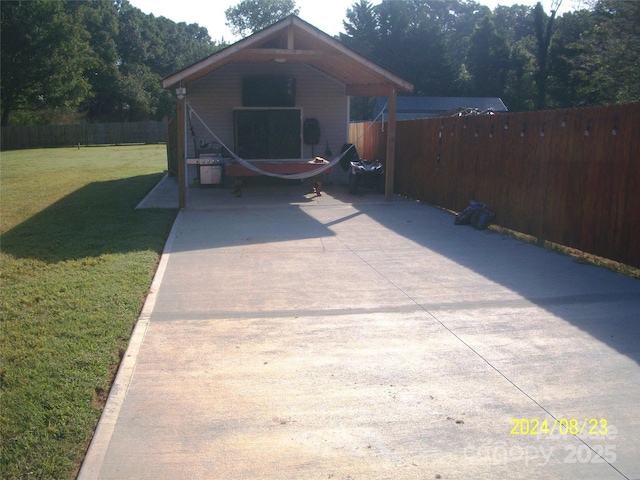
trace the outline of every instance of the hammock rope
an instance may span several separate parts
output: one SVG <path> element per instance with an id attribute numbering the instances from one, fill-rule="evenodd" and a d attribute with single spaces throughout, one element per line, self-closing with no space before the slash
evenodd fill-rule
<path id="1" fill-rule="evenodd" d="M 333 159 L 326 164 L 321 164 L 318 168 L 307 172 L 292 174 L 280 174 L 271 172 L 261 169 L 248 161 L 240 157 L 232 150 L 226 146 L 222 140 L 213 132 L 187 100 L 186 103 L 188 110 L 189 122 L 192 112 L 217 143 L 228 152 L 229 152 L 235 161 L 246 168 L 261 175 L 284 179 L 302 180 L 308 178 L 318 175 L 334 166 L 353 148 L 355 148 L 355 143 L 351 144 L 347 149 L 338 156 Z M 384 107 L 382 112 L 365 130 L 355 142 L 359 141 L 369 129 L 373 126 L 384 111 Z"/>

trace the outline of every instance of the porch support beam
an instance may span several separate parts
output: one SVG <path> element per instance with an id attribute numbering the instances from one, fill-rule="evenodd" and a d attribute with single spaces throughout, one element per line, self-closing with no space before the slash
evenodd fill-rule
<path id="1" fill-rule="evenodd" d="M 186 163 L 185 140 L 185 130 L 186 126 L 185 121 L 185 110 L 186 98 L 178 98 L 177 103 L 177 110 L 176 114 L 177 122 L 177 153 L 178 167 L 177 171 L 178 181 L 178 202 L 179 208 L 186 208 Z"/>
<path id="2" fill-rule="evenodd" d="M 388 96 L 388 117 L 387 134 L 386 157 L 385 180 L 385 197 L 386 201 L 391 201 L 393 197 L 394 177 L 395 159 L 396 133 L 396 121 L 397 99 L 397 94 L 395 89 L 392 89 Z"/>

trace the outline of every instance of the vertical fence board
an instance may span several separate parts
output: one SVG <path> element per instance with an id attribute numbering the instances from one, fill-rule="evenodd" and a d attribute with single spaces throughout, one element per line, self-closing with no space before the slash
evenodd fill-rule
<path id="1" fill-rule="evenodd" d="M 640 268 L 640 134 L 640 103 L 576 109 L 511 113 L 497 115 L 436 118 L 398 122 L 394 189 L 396 193 L 456 211 L 462 210 L 470 200 L 484 201 L 497 215 L 497 224 L 549 241 L 622 262 Z M 358 148 L 364 158 L 383 157 L 385 136 L 377 129 L 366 130 L 366 124 L 351 124 L 350 139 L 360 138 Z"/>

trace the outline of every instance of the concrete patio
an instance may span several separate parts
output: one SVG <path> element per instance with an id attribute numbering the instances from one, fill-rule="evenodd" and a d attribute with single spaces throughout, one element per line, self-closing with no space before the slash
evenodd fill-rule
<path id="1" fill-rule="evenodd" d="M 321 198 L 307 194 L 308 185 L 263 183 L 248 186 L 240 199 L 224 188 L 188 189 L 188 207 L 179 212 L 151 289 L 80 474 L 79 479 L 501 479 L 640 479 L 640 282 L 493 232 L 454 225 L 451 213 L 396 196 L 391 203 L 372 191 L 349 197 L 344 186 L 329 186 Z M 140 207 L 177 206 L 176 182 L 165 178 Z"/>

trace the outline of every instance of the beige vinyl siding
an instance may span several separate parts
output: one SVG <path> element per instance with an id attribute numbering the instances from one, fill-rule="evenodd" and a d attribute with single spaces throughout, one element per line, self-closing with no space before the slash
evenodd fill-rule
<path id="1" fill-rule="evenodd" d="M 187 86 L 187 98 L 190 104 L 206 124 L 228 148 L 233 149 L 234 144 L 233 117 L 233 109 L 242 108 L 242 77 L 253 75 L 288 75 L 296 78 L 296 104 L 294 108 L 301 109 L 301 122 L 308 118 L 316 118 L 320 126 L 320 143 L 313 148 L 314 156 L 323 156 L 328 145 L 333 157 L 337 156 L 348 137 L 348 98 L 344 92 L 344 85 L 307 65 L 301 64 L 274 63 L 244 65 L 230 64 L 192 83 Z M 195 155 L 193 130 L 196 142 L 210 142 L 215 140 L 193 113 L 187 121 L 187 157 L 192 159 Z M 312 147 L 302 142 L 302 158 L 312 158 Z M 340 166 L 331 177 L 336 180 L 343 175 Z M 192 182 L 195 171 L 188 174 L 188 181 Z"/>

